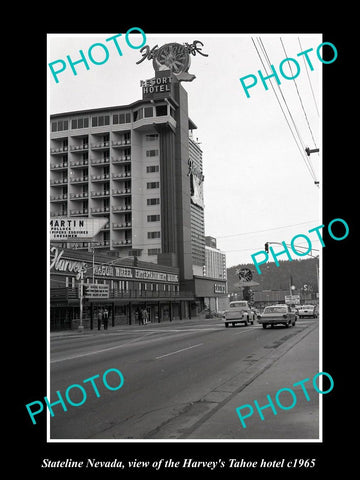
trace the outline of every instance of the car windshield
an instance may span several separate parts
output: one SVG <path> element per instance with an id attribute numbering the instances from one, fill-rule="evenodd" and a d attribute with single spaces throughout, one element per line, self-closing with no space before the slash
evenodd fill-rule
<path id="1" fill-rule="evenodd" d="M 266 307 L 264 311 L 264 313 L 287 313 L 287 307 L 277 306 L 273 306 L 271 307 Z"/>
<path id="2" fill-rule="evenodd" d="M 246 302 L 236 302 L 234 303 L 230 303 L 230 308 L 239 307 L 245 307 L 247 306 Z"/>
<path id="3" fill-rule="evenodd" d="M 299 308 L 304 309 L 309 309 L 313 308 L 313 305 L 303 305 Z"/>

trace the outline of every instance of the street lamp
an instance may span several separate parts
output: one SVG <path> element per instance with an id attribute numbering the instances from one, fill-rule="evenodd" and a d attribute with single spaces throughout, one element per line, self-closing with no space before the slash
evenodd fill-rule
<path id="1" fill-rule="evenodd" d="M 78 330 L 82 332 L 84 331 L 83 320 L 83 280 L 84 272 L 87 270 L 83 267 L 81 267 L 76 277 L 77 280 L 79 280 L 79 299 L 80 309 L 79 318 L 80 322 L 79 325 Z"/>

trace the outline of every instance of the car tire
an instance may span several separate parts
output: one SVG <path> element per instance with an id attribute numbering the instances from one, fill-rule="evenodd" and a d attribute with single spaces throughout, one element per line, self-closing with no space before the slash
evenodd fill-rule
<path id="1" fill-rule="evenodd" d="M 227 329 L 229 325 L 226 321 L 225 326 Z"/>
<path id="2" fill-rule="evenodd" d="M 267 324 L 265 323 L 263 323 L 262 326 L 265 330 L 267 328 Z"/>
<path id="3" fill-rule="evenodd" d="M 233 322 L 232 325 L 232 327 L 235 327 L 235 322 Z"/>

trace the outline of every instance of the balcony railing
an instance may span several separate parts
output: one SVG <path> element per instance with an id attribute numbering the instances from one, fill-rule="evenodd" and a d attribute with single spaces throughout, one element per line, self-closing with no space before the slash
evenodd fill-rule
<path id="1" fill-rule="evenodd" d="M 86 208 L 82 209 L 78 209 L 70 210 L 70 215 L 74 216 L 81 215 L 87 215 L 88 213 L 88 209 Z"/>
<path id="2" fill-rule="evenodd" d="M 70 196 L 71 199 L 75 200 L 79 199 L 79 200 L 88 198 L 88 192 L 84 192 L 82 193 L 71 193 Z"/>
<path id="3" fill-rule="evenodd" d="M 51 154 L 55 154 L 67 152 L 68 150 L 68 146 L 63 146 L 61 147 L 51 148 L 50 151 Z"/>
<path id="4" fill-rule="evenodd" d="M 50 170 L 56 170 L 67 169 L 68 165 L 68 163 L 66 162 L 62 162 L 64 163 L 53 164 L 50 166 Z"/>
<path id="5" fill-rule="evenodd" d="M 75 152 L 81 152 L 85 150 L 88 150 L 88 144 L 83 144 L 81 145 L 71 145 L 70 147 L 70 151 Z"/>
<path id="6" fill-rule="evenodd" d="M 131 177 L 131 172 L 125 172 L 123 173 L 119 173 L 117 174 L 113 173 L 112 175 L 112 179 L 115 180 L 120 180 L 127 179 Z"/>
<path id="7" fill-rule="evenodd" d="M 116 157 L 117 158 L 112 157 L 111 160 L 113 164 L 118 164 L 122 163 L 131 162 L 131 156 L 129 155 L 122 155 L 124 156 Z"/>
<path id="8" fill-rule="evenodd" d="M 50 180 L 50 184 L 54 186 L 57 185 L 62 185 L 67 184 L 68 180 L 67 178 L 62 178 L 64 179 L 54 179 Z"/>
<path id="9" fill-rule="evenodd" d="M 75 161 L 70 162 L 70 166 L 73 168 L 86 166 L 88 165 L 88 161 L 87 159 L 83 159 L 85 160 Z"/>
<path id="10" fill-rule="evenodd" d="M 86 182 L 87 184 L 88 180 L 88 176 L 83 176 L 81 177 L 71 178 L 70 181 L 70 183 L 82 183 Z"/>
<path id="11" fill-rule="evenodd" d="M 93 144 L 91 144 L 91 148 L 94 149 L 99 149 L 108 148 L 109 146 L 109 141 L 104 141 L 106 142 L 101 142 Z"/>
<path id="12" fill-rule="evenodd" d="M 131 209 L 131 205 L 125 205 L 123 206 L 112 206 L 112 212 L 115 213 L 121 213 L 125 211 L 130 211 Z"/>
<path id="13" fill-rule="evenodd" d="M 112 142 L 112 146 L 114 147 L 118 147 L 129 146 L 131 142 L 130 139 L 119 139 L 121 140 L 113 141 Z"/>
<path id="14" fill-rule="evenodd" d="M 105 158 L 99 159 L 91 158 L 91 165 L 94 166 L 99 166 L 110 163 L 109 158 Z"/>
<path id="15" fill-rule="evenodd" d="M 113 247 L 117 247 L 128 246 L 132 244 L 132 240 L 130 239 L 126 240 L 121 240 L 117 241 L 113 240 L 112 243 Z"/>
<path id="16" fill-rule="evenodd" d="M 128 229 L 131 228 L 131 222 L 126 222 L 124 223 L 113 223 L 112 226 L 114 230 Z"/>
<path id="17" fill-rule="evenodd" d="M 91 192 L 91 196 L 92 198 L 96 197 L 100 197 L 109 196 L 110 193 L 109 190 L 105 190 L 107 191 L 93 191 Z"/>
<path id="18" fill-rule="evenodd" d="M 50 201 L 66 201 L 67 199 L 67 194 L 64 194 L 56 196 L 51 196 L 50 199 Z"/>
<path id="19" fill-rule="evenodd" d="M 91 180 L 93 181 L 97 181 L 100 182 L 106 180 L 107 180 L 111 177 L 110 176 L 109 174 L 105 174 L 101 175 L 95 175 L 91 176 Z"/>
<path id="20" fill-rule="evenodd" d="M 110 246 L 110 241 L 108 240 L 105 241 L 97 242 L 93 242 L 92 245 L 94 248 L 101 248 Z"/>
<path id="21" fill-rule="evenodd" d="M 94 214 L 102 214 L 107 213 L 111 210 L 110 209 L 109 207 L 103 207 L 101 208 L 91 208 L 91 213 Z"/>
<path id="22" fill-rule="evenodd" d="M 126 188 L 124 189 L 118 189 L 116 190 L 112 189 L 112 195 L 115 196 L 123 195 L 127 195 L 131 194 L 131 190 L 130 188 Z"/>

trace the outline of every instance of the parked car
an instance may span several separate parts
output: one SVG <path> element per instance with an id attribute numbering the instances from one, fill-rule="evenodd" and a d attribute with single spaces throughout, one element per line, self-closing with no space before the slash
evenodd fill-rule
<path id="1" fill-rule="evenodd" d="M 315 305 L 302 305 L 298 307 L 298 312 L 299 318 L 308 317 L 315 318 L 317 317 L 317 313 L 318 311 Z"/>
<path id="2" fill-rule="evenodd" d="M 296 314 L 291 309 L 288 305 L 284 304 L 279 304 L 265 307 L 263 313 L 257 317 L 258 323 L 262 324 L 263 328 L 267 328 L 268 325 L 275 326 L 273 325 L 281 324 L 287 327 L 291 326 L 295 326 L 297 318 Z"/>
<path id="3" fill-rule="evenodd" d="M 253 324 L 255 320 L 256 316 L 255 312 L 251 308 L 247 301 L 243 300 L 244 301 L 232 301 L 229 305 L 229 309 L 224 311 L 223 319 L 225 323 L 225 327 L 227 327 L 231 324 L 233 327 L 238 323 L 242 323 L 246 325 Z"/>

